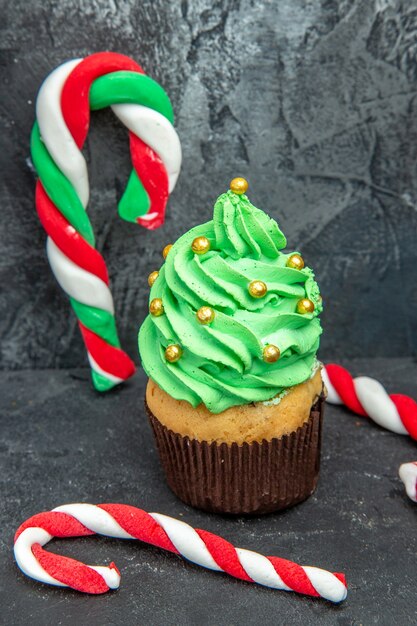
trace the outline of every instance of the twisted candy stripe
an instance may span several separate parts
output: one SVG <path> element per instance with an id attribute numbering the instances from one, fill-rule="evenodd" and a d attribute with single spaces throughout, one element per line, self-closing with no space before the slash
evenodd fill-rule
<path id="1" fill-rule="evenodd" d="M 158 513 L 149 513 L 131 506 L 119 504 L 70 504 L 58 507 L 52 511 L 35 515 L 22 524 L 16 532 L 14 550 L 16 561 L 25 574 L 39 581 L 88 593 L 99 594 L 119 587 L 120 574 L 113 562 L 108 566 L 90 566 L 69 558 L 48 553 L 42 547 L 54 537 L 76 537 L 96 534 L 125 539 L 137 539 L 171 552 L 205 568 L 226 573 L 236 578 L 273 588 L 319 597 L 335 602 L 342 602 L 348 594 L 344 574 L 334 574 L 316 567 L 302 566 L 277 557 L 266 557 L 248 550 L 237 548 L 222 538 L 204 530 L 194 529 L 186 523 Z"/>
<path id="2" fill-rule="evenodd" d="M 343 404 L 356 414 L 369 417 L 382 427 L 398 434 L 408 435 L 417 440 L 417 402 L 410 397 L 402 394 L 392 394 L 388 395 L 381 383 L 374 379 L 364 376 L 353 378 L 349 372 L 340 365 L 328 364 L 322 370 L 323 380 L 328 392 L 327 402 L 334 404 Z"/>
<path id="3" fill-rule="evenodd" d="M 131 376 L 136 368 L 125 352 L 121 350 L 114 318 L 114 309 L 106 265 L 96 248 L 92 226 L 86 212 L 89 196 L 87 165 L 81 151 L 89 129 L 90 111 L 110 106 L 115 114 L 129 130 L 131 155 L 134 168 L 118 207 L 120 216 L 124 219 L 152 229 L 162 225 L 168 196 L 175 186 L 181 163 L 181 149 L 179 139 L 173 127 L 173 112 L 168 96 L 158 84 L 143 73 L 142 68 L 128 57 L 115 53 L 105 52 L 67 62 L 55 69 L 41 86 L 36 105 L 37 120 L 32 130 L 31 145 L 32 158 L 39 176 L 36 188 L 36 206 L 39 217 L 48 235 L 47 250 L 50 265 L 60 285 L 69 296 L 73 308 L 77 316 L 87 351 L 95 387 L 101 391 L 107 390 Z"/>

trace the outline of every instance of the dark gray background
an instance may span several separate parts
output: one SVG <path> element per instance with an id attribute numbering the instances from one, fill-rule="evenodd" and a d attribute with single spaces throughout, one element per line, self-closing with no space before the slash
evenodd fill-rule
<path id="1" fill-rule="evenodd" d="M 85 366 L 85 352 L 65 295 L 60 291 L 48 267 L 44 249 L 45 235 L 34 211 L 34 176 L 29 157 L 29 134 L 34 118 L 34 105 L 40 82 L 58 63 L 107 48 L 132 55 L 171 95 L 184 154 L 183 171 L 169 205 L 165 227 L 151 233 L 120 220 L 115 209 L 130 170 L 127 134 L 108 111 L 95 114 L 85 152 L 90 164 L 92 190 L 90 210 L 100 249 L 108 262 L 122 343 L 137 361 L 136 334 L 147 308 L 146 274 L 160 265 L 162 247 L 195 224 L 210 218 L 214 200 L 235 174 L 249 177 L 251 200 L 278 220 L 292 248 L 299 248 L 318 276 L 326 306 L 321 357 L 336 360 L 353 356 L 414 356 L 417 349 L 417 246 L 417 176 L 417 6 L 415 1 L 375 0 L 192 1 L 152 1 L 1 0 L 1 190 L 0 324 L 1 364 L 5 369 Z"/>

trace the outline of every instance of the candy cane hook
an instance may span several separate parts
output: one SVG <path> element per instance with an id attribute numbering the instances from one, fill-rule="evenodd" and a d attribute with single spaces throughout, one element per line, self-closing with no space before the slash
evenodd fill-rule
<path id="1" fill-rule="evenodd" d="M 103 258 L 95 248 L 93 229 L 86 212 L 89 196 L 87 165 L 81 151 L 88 133 L 90 111 L 109 106 L 129 131 L 131 158 L 134 167 L 119 206 L 119 214 L 123 219 L 140 224 L 150 230 L 163 224 L 168 196 L 175 186 L 181 164 L 181 149 L 178 136 L 173 127 L 173 112 L 168 96 L 160 86 L 145 74 L 140 66 L 128 57 L 115 53 L 105 52 L 67 62 L 55 69 L 42 84 L 37 100 L 36 108 L 37 120 L 33 128 L 31 142 L 32 158 L 39 176 L 36 188 L 36 206 L 39 217 L 48 235 L 47 254 L 53 272 L 57 280 L 69 297 L 79 323 L 91 367 L 94 386 L 101 391 L 107 390 L 130 377 L 136 371 L 133 362 L 120 347 L 114 316 L 114 309 L 106 265 Z"/>
<path id="2" fill-rule="evenodd" d="M 332 404 L 343 404 L 356 414 L 369 417 L 382 427 L 398 434 L 408 435 L 417 440 L 417 402 L 409 396 L 401 394 L 392 394 L 388 395 L 381 383 L 374 379 L 363 376 L 355 378 L 342 366 L 334 364 L 327 364 L 322 370 L 323 380 L 328 392 L 327 401 Z"/>
<path id="3" fill-rule="evenodd" d="M 64 587 L 69 587 L 87 593 L 99 594 L 119 587 L 120 574 L 113 562 L 108 566 L 90 566 L 69 558 L 49 553 L 42 547 L 54 537 L 78 537 L 96 534 L 125 539 L 136 539 L 171 552 L 207 569 L 226 573 L 236 578 L 272 588 L 323 598 L 336 603 L 343 601 L 347 594 L 346 582 L 343 574 L 335 574 L 315 567 L 298 565 L 290 561 L 276 557 L 267 557 L 251 551 L 235 547 L 223 538 L 206 531 L 193 528 L 184 522 L 158 513 L 149 513 L 131 506 L 120 504 L 71 504 L 58 507 L 52 511 L 36 514 L 20 526 L 15 535 L 14 554 L 19 567 L 28 576 L 42 582 Z"/>

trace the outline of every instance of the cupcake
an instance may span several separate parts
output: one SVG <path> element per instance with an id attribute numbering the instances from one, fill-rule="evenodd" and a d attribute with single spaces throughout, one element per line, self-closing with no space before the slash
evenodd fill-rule
<path id="1" fill-rule="evenodd" d="M 248 185 L 244 178 L 232 180 L 229 190 L 216 200 L 212 220 L 192 229 L 164 250 L 165 261 L 160 270 L 149 275 L 150 293 L 149 313 L 139 332 L 139 348 L 143 366 L 149 378 L 145 404 L 169 486 L 184 502 L 207 511 L 240 514 L 265 513 L 289 507 L 307 498 L 314 490 L 318 479 L 324 394 L 320 368 L 316 355 L 322 330 L 318 316 L 322 310 L 322 300 L 312 272 L 298 252 L 282 253 L 287 241 L 276 222 L 252 204 L 246 195 Z"/>

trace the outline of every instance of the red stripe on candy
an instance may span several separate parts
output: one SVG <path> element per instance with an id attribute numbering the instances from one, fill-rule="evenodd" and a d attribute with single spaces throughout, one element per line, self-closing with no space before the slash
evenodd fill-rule
<path id="1" fill-rule="evenodd" d="M 199 529 L 196 529 L 196 533 L 200 536 L 217 565 L 228 574 L 244 581 L 253 582 L 242 566 L 239 560 L 235 549 L 233 545 L 224 539 L 207 531 Z"/>
<path id="2" fill-rule="evenodd" d="M 152 219 L 137 218 L 138 223 L 150 230 L 156 229 L 163 224 L 165 216 L 165 210 L 169 195 L 168 188 L 168 176 L 165 168 L 160 158 L 152 148 L 146 144 L 137 136 L 133 133 L 130 133 L 130 147 L 133 166 L 149 197 L 150 201 L 150 207 L 148 214 L 156 214 Z"/>
<path id="3" fill-rule="evenodd" d="M 52 511 L 37 514 L 31 517 L 22 524 L 16 532 L 14 539 L 15 542 L 25 529 L 34 527 L 41 528 L 54 537 L 72 537 L 93 535 L 96 534 L 82 524 L 72 516 L 62 512 Z"/>
<path id="4" fill-rule="evenodd" d="M 179 553 L 165 531 L 153 518 L 150 514 L 133 506 L 118 504 L 101 504 L 103 505 L 96 505 L 111 515 L 124 530 L 137 539 L 144 542 L 177 554 Z"/>
<path id="5" fill-rule="evenodd" d="M 346 576 L 342 573 L 334 573 L 334 576 L 339 579 L 346 588 L 347 585 Z"/>
<path id="6" fill-rule="evenodd" d="M 326 371 L 332 384 L 336 390 L 345 405 L 354 412 L 362 416 L 367 416 L 367 414 L 363 408 L 357 397 L 355 390 L 352 376 L 346 369 L 339 365 L 333 364 L 326 364 Z"/>
<path id="7" fill-rule="evenodd" d="M 111 52 L 103 52 L 88 56 L 75 67 L 68 77 L 63 88 L 61 98 L 61 106 L 64 119 L 77 145 L 81 149 L 87 136 L 90 122 L 89 93 L 92 82 L 100 76 L 113 72 L 123 70 L 144 73 L 142 67 L 127 56 Z"/>
<path id="8" fill-rule="evenodd" d="M 135 371 L 135 365 L 128 355 L 121 349 L 110 345 L 95 333 L 87 328 L 79 320 L 79 326 L 81 330 L 86 347 L 93 358 L 104 371 L 121 379 L 126 379 L 133 375 Z"/>
<path id="9" fill-rule="evenodd" d="M 100 253 L 87 242 L 66 219 L 59 211 L 50 199 L 39 179 L 36 186 L 36 206 L 39 218 L 44 228 L 48 234 L 61 251 L 72 261 L 81 268 L 93 274 L 102 280 L 105 284 L 109 284 L 108 272 L 103 258 Z"/>
<path id="10" fill-rule="evenodd" d="M 417 440 L 417 402 L 410 397 L 402 394 L 391 394 L 390 397 L 397 409 L 405 428 L 413 439 Z"/>
<path id="11" fill-rule="evenodd" d="M 277 573 L 282 579 L 285 584 L 293 590 L 299 593 L 304 594 L 311 595 L 316 597 L 320 595 L 314 588 L 307 575 L 301 566 L 288 560 L 277 557 L 268 557 L 269 560 Z"/>
<path id="12" fill-rule="evenodd" d="M 55 579 L 64 584 L 76 590 L 93 594 L 101 594 L 106 592 L 110 589 L 102 576 L 94 570 L 82 563 L 71 558 L 50 553 L 46 551 L 38 544 L 32 545 L 32 551 L 42 568 Z"/>

